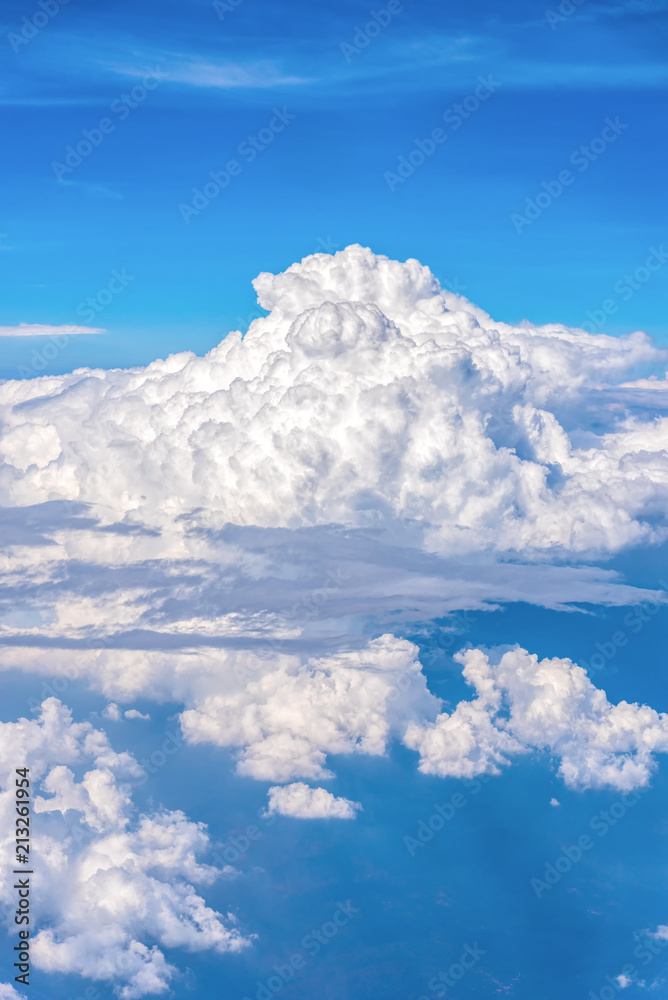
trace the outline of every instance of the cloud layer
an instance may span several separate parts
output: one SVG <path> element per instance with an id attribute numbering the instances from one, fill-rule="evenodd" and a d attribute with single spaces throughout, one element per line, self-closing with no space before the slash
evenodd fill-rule
<path id="1" fill-rule="evenodd" d="M 176 652 L 115 651 L 83 653 L 81 678 L 122 702 L 141 697 L 183 703 L 180 724 L 187 743 L 224 746 L 235 752 L 237 773 L 274 784 L 326 780 L 333 776 L 327 760 L 332 754 L 384 756 L 394 740 L 419 753 L 419 770 L 444 777 L 468 778 L 481 773 L 496 774 L 518 754 L 547 753 L 566 784 L 579 789 L 607 787 L 625 790 L 646 785 L 656 765 L 655 755 L 668 752 L 668 717 L 645 705 L 609 702 L 604 691 L 594 686 L 583 669 L 567 658 L 540 659 L 523 648 L 492 651 L 471 648 L 455 655 L 466 681 L 476 690 L 474 699 L 460 701 L 451 712 L 445 711 L 443 701 L 429 691 L 416 644 L 388 634 L 359 642 L 356 648 L 318 656 L 225 649 Z M 53 650 L 44 658 L 53 670 L 70 662 L 70 653 Z M 97 816 L 89 806 L 89 824 Z"/>
<path id="2" fill-rule="evenodd" d="M 69 685 L 82 681 L 108 698 L 103 715 L 115 732 L 149 718 L 133 706 L 165 700 L 178 705 L 185 740 L 230 748 L 239 774 L 268 784 L 268 814 L 302 819 L 355 817 L 361 805 L 309 783 L 331 780 L 334 755 L 385 756 L 394 740 L 413 750 L 422 772 L 453 778 L 497 773 L 518 754 L 543 753 L 570 787 L 631 789 L 649 783 L 657 754 L 668 752 L 668 718 L 647 706 L 612 702 L 566 657 L 541 660 L 524 649 L 468 649 L 457 656 L 475 696 L 449 707 L 429 690 L 418 646 L 394 633 L 455 635 L 463 629 L 447 614 L 519 599 L 571 612 L 577 604 L 617 605 L 664 598 L 581 561 L 667 538 L 668 404 L 660 353 L 642 332 L 617 339 L 562 327 L 500 324 L 464 298 L 441 289 L 431 272 L 414 259 L 400 264 L 355 245 L 332 256 L 317 253 L 279 275 L 261 274 L 254 283 L 267 316 L 232 334 L 203 359 L 186 352 L 131 371 L 90 371 L 0 384 L 0 668 L 35 673 L 35 720 L 0 725 L 0 763 L 4 784 L 21 753 L 34 770 L 41 834 L 43 926 L 34 943 L 34 963 L 45 971 L 74 972 L 115 985 L 123 1000 L 166 991 L 176 972 L 165 949 L 238 951 L 250 943 L 230 916 L 210 910 L 198 889 L 221 874 L 200 860 L 209 846 L 207 830 L 178 811 L 137 812 L 130 783 L 141 772 L 131 754 L 115 753 L 105 733 L 73 720 L 63 704 Z"/>
<path id="3" fill-rule="evenodd" d="M 233 332 L 203 359 L 186 353 L 130 371 L 84 371 L 0 385 L 0 540 L 4 554 L 0 570 L 0 666 L 65 675 L 65 684 L 82 677 L 109 697 L 112 719 L 137 698 L 170 699 L 184 706 L 180 721 L 187 739 L 234 748 L 239 772 L 270 783 L 326 779 L 328 754 L 383 754 L 392 739 L 405 739 L 421 753 L 422 767 L 447 775 L 495 768 L 515 753 L 544 746 L 561 759 L 562 774 L 572 784 L 646 782 L 651 766 L 650 752 L 663 749 L 663 724 L 648 710 L 610 706 L 591 686 L 559 703 L 564 718 L 539 740 L 522 721 L 521 704 L 559 701 L 548 682 L 544 693 L 519 654 L 509 654 L 524 687 L 516 689 L 499 666 L 486 668 L 477 698 L 438 718 L 441 703 L 428 691 L 415 646 L 390 634 L 407 622 L 423 623 L 456 608 L 487 607 L 500 600 L 531 600 L 556 608 L 575 601 L 617 604 L 649 598 L 603 570 L 548 563 L 664 539 L 668 487 L 668 417 L 655 415 L 665 396 L 646 375 L 663 357 L 642 332 L 619 339 L 563 327 L 501 324 L 460 296 L 441 289 L 430 271 L 414 259 L 401 264 L 356 245 L 333 255 L 315 254 L 277 275 L 262 273 L 254 283 L 267 317 L 254 321 L 245 337 Z M 553 660 L 552 671 L 576 690 L 584 674 Z M 611 718 L 620 740 L 605 736 Z M 575 726 L 576 745 L 563 735 Z"/>

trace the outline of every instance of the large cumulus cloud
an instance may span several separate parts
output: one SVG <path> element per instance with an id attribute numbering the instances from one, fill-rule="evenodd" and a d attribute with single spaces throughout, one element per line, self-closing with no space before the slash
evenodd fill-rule
<path id="1" fill-rule="evenodd" d="M 413 524 L 423 531 L 427 548 L 446 553 L 486 550 L 535 553 L 604 551 L 665 536 L 664 510 L 668 493 L 668 420 L 625 409 L 622 385 L 639 365 L 657 363 L 660 355 L 642 332 L 620 339 L 554 326 L 499 324 L 463 298 L 441 290 L 431 272 L 414 260 L 401 264 L 354 245 L 332 256 L 317 253 L 279 275 L 261 274 L 255 283 L 260 302 L 270 314 L 253 322 L 245 337 L 233 332 L 203 359 L 186 353 L 131 371 L 86 371 L 0 386 L 0 494 L 6 504 L 32 504 L 65 499 L 104 505 L 108 518 L 160 526 L 198 508 L 208 525 L 231 523 L 291 527 L 335 523 L 356 526 Z M 596 392 L 617 385 L 614 402 Z M 590 409 L 598 409 L 595 431 Z"/>
<path id="2" fill-rule="evenodd" d="M 663 381 L 645 378 L 662 357 L 642 332 L 616 339 L 558 325 L 500 324 L 462 297 L 443 290 L 429 270 L 414 259 L 401 264 L 356 245 L 332 256 L 316 253 L 279 275 L 261 274 L 254 283 L 267 316 L 254 322 L 245 336 L 233 332 L 203 359 L 187 353 L 129 371 L 92 371 L 0 384 L 0 616 L 0 665 L 81 678 L 124 704 L 141 696 L 180 702 L 185 736 L 235 748 L 240 772 L 273 782 L 326 778 L 328 754 L 384 752 L 390 739 L 410 736 L 425 765 L 449 774 L 439 742 L 451 746 L 459 772 L 476 746 L 477 766 L 493 766 L 537 741 L 500 721 L 482 697 L 435 721 L 439 703 L 428 691 L 416 648 L 389 633 L 408 622 L 423 623 L 457 608 L 490 607 L 500 600 L 523 599 L 559 608 L 580 600 L 613 605 L 649 597 L 603 569 L 548 564 L 566 557 L 607 554 L 625 545 L 663 539 L 668 488 L 668 418 L 660 416 Z M 578 781 L 585 772 L 554 734 L 550 745 Z M 592 768 L 599 777 L 608 765 L 599 754 Z M 636 780 L 646 780 L 648 763 L 640 761 Z"/>

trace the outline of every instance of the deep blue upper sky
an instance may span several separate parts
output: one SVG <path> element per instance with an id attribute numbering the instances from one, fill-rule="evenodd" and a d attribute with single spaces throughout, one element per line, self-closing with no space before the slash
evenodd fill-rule
<path id="1" fill-rule="evenodd" d="M 226 11 L 206 2 L 67 4 L 28 41 L 16 39 L 33 7 L 9 0 L 2 8 L 4 155 L 1 170 L 0 240 L 3 294 L 0 325 L 85 323 L 108 329 L 107 336 L 79 339 L 49 363 L 47 371 L 64 371 L 83 364 L 126 366 L 185 348 L 203 352 L 258 313 L 250 281 L 260 270 L 281 270 L 306 254 L 359 242 L 396 258 L 417 257 L 447 283 L 501 319 L 581 324 L 612 295 L 620 306 L 601 328 L 614 333 L 641 328 L 665 338 L 665 272 L 661 269 L 626 302 L 612 289 L 665 239 L 663 110 L 668 73 L 664 58 L 668 4 L 663 0 L 582 3 L 560 21 L 547 17 L 543 5 L 515 0 L 511 3 L 430 4 L 409 0 L 363 48 L 356 30 L 370 22 L 369 5 L 357 0 L 320 4 L 244 0 Z M 241 172 L 187 225 L 179 211 L 217 170 L 236 157 Z M 510 217 L 569 167 L 574 181 L 519 235 Z M 384 175 L 441 125 L 447 137 L 412 175 L 391 189 Z M 105 117 L 114 129 L 59 182 L 53 166 Z M 271 124 L 274 107 L 297 116 L 252 160 L 238 146 Z M 0 376 L 10 377 L 29 362 L 36 340 L 3 338 Z M 585 169 L 568 161 L 575 150 L 602 135 L 607 117 L 626 126 Z M 491 75 L 495 91 L 466 119 L 442 115 Z M 115 268 L 133 277 L 92 320 L 82 303 L 106 289 Z M 149 90 L 132 92 L 151 68 L 158 73 L 158 84 Z M 379 19 L 387 22 L 386 6 L 378 4 Z"/>

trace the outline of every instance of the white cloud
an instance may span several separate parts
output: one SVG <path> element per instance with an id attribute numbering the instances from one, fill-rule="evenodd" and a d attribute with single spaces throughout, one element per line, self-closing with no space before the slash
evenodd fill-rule
<path id="1" fill-rule="evenodd" d="M 35 324 L 21 323 L 15 326 L 0 326 L 0 337 L 44 337 L 86 335 L 93 335 L 106 333 L 105 329 L 78 326 L 65 324 L 61 325 Z"/>
<path id="2" fill-rule="evenodd" d="M 125 710 L 124 714 L 125 718 L 129 719 L 133 719 L 150 720 L 150 715 L 142 713 L 135 709 Z"/>
<path id="3" fill-rule="evenodd" d="M 222 953 L 239 951 L 248 944 L 229 915 L 223 916 L 208 907 L 193 885 L 209 885 L 221 872 L 197 859 L 211 846 L 204 824 L 192 822 L 180 810 L 136 814 L 128 779 L 142 776 L 142 770 L 130 754 L 114 752 L 104 732 L 87 723 L 73 723 L 69 710 L 56 699 L 45 700 L 38 718 L 0 725 L 0 816 L 4 832 L 0 847 L 4 859 L 0 879 L 0 900 L 8 905 L 12 897 L 10 821 L 13 810 L 13 770 L 18 759 L 31 768 L 34 811 L 39 817 L 31 844 L 39 860 L 39 877 L 34 887 L 41 926 L 31 945 L 34 967 L 42 972 L 74 973 L 113 985 L 122 1000 L 166 992 L 176 971 L 160 949 L 212 950 Z"/>
<path id="4" fill-rule="evenodd" d="M 296 86 L 312 83 L 314 79 L 284 73 L 276 63 L 270 60 L 250 60 L 243 63 L 228 61 L 224 62 L 195 57 L 188 54 L 168 53 L 162 50 L 159 57 L 160 65 L 155 72 L 161 79 L 167 79 L 172 83 L 179 83 L 200 88 L 227 89 L 270 89 L 275 87 Z M 147 71 L 145 65 L 137 66 L 121 64 L 112 67 L 115 73 L 137 78 L 145 78 Z M 150 62 L 155 56 L 146 56 Z"/>
<path id="5" fill-rule="evenodd" d="M 541 659 L 519 647 L 503 653 L 489 654 L 475 648 L 455 655 L 464 666 L 464 677 L 476 690 L 476 699 L 459 703 L 451 714 L 442 713 L 433 724 L 408 726 L 406 744 L 420 753 L 420 771 L 443 776 L 470 777 L 482 773 L 496 773 L 512 756 L 533 750 L 546 751 L 560 760 L 559 774 L 570 788 L 612 787 L 625 791 L 647 785 L 655 765 L 654 753 L 668 753 L 668 716 L 645 706 L 623 702 L 611 705 L 604 692 L 593 685 L 584 670 L 566 658 Z"/>
<path id="6" fill-rule="evenodd" d="M 554 797 L 550 799 L 550 806 L 555 807 L 560 807 L 560 802 Z"/>
<path id="7" fill-rule="evenodd" d="M 637 389 L 643 389 L 653 391 L 668 391 L 668 374 L 667 372 L 662 380 L 655 376 L 651 376 L 645 379 L 638 379 L 633 381 L 622 383 L 622 388 Z"/>
<path id="8" fill-rule="evenodd" d="M 106 696 L 108 719 L 142 717 L 132 706 L 142 699 L 178 703 L 186 740 L 231 748 L 240 774 L 294 789 L 275 792 L 285 809 L 333 808 L 325 790 L 293 791 L 330 775 L 328 757 L 339 754 L 383 755 L 395 740 L 418 750 L 423 772 L 464 777 L 498 770 L 517 754 L 548 751 L 570 786 L 627 788 L 648 783 L 656 753 L 666 750 L 666 717 L 637 705 L 612 705 L 568 659 L 539 660 L 520 649 L 493 656 L 471 649 L 462 661 L 477 696 L 448 712 L 428 688 L 415 645 L 390 634 L 409 623 L 424 624 L 455 610 L 523 599 L 558 609 L 582 602 L 617 605 L 665 597 L 629 587 L 612 571 L 565 561 L 664 538 L 668 487 L 668 426 L 635 369 L 658 364 L 662 356 L 642 333 L 618 339 L 557 326 L 503 325 L 454 292 L 442 291 L 431 273 L 416 261 L 398 263 L 353 246 L 335 256 L 313 255 L 281 275 L 261 274 L 255 284 L 268 316 L 254 322 L 245 337 L 234 332 L 204 358 L 185 353 L 130 371 L 85 371 L 0 384 L 0 667 L 45 674 L 40 700 L 81 678 Z M 137 887 L 123 882 L 129 865 L 141 886 L 141 921 L 120 905 L 118 927 L 61 913 L 67 894 L 53 901 L 53 932 L 43 931 L 43 961 L 56 970 L 87 954 L 87 975 L 129 964 L 125 985 L 129 991 L 162 988 L 172 974 L 161 950 L 177 937 L 185 947 L 236 947 L 229 921 L 210 915 L 199 895 L 190 910 L 178 886 L 198 881 L 179 863 L 156 885 L 142 866 L 150 851 L 141 834 L 166 823 L 177 840 L 201 842 L 196 825 L 174 815 L 133 818 L 131 797 L 108 747 L 88 771 L 54 723 L 55 755 L 44 775 L 39 807 L 80 816 L 93 837 L 85 851 L 96 866 L 98 840 L 119 860 L 92 879 L 89 898 L 103 897 L 107 881 L 134 901 Z M 55 833 L 49 850 L 75 885 L 70 855 Z"/>
<path id="9" fill-rule="evenodd" d="M 26 1000 L 24 993 L 18 993 L 12 984 L 0 983 L 0 1000 Z"/>
<path id="10" fill-rule="evenodd" d="M 655 766 L 654 754 L 668 752 L 668 717 L 647 706 L 608 702 L 605 692 L 595 687 L 581 667 L 564 658 L 540 659 L 520 648 L 490 652 L 472 649 L 455 656 L 464 666 L 464 678 L 475 688 L 476 698 L 459 702 L 451 712 L 444 712 L 442 701 L 429 692 L 416 645 L 388 634 L 373 640 L 360 640 L 354 649 L 320 655 L 227 649 L 167 651 L 100 650 L 77 653 L 75 661 L 67 651 L 50 650 L 44 660 L 51 672 L 76 666 L 91 685 L 122 701 L 148 697 L 184 704 L 180 719 L 186 741 L 229 747 L 236 753 L 238 774 L 281 785 L 298 779 L 317 781 L 331 777 L 327 756 L 338 754 L 384 755 L 395 740 L 420 753 L 420 769 L 425 773 L 466 778 L 482 773 L 498 773 L 515 755 L 546 751 L 559 762 L 558 772 L 568 786 L 578 788 L 610 787 L 624 790 L 647 785 Z M 14 666 L 35 663 L 35 651 L 15 647 L 7 654 Z"/>
<path id="11" fill-rule="evenodd" d="M 320 780 L 332 776 L 326 765 L 327 754 L 384 755 L 391 739 L 402 735 L 408 722 L 436 714 L 439 702 L 428 692 L 415 645 L 387 634 L 353 651 L 303 660 L 296 656 L 276 655 L 267 660 L 252 654 L 233 653 L 220 656 L 216 673 L 207 683 L 200 675 L 197 681 L 196 707 L 186 709 L 181 716 L 181 726 L 188 741 L 240 748 L 237 772 L 267 781 L 286 782 L 294 778 Z"/>
<path id="12" fill-rule="evenodd" d="M 121 710 L 117 704 L 110 702 L 101 713 L 103 717 L 112 721 L 120 721 L 122 716 Z"/>
<path id="13" fill-rule="evenodd" d="M 361 804 L 342 797 L 337 797 L 323 788 L 313 788 L 300 781 L 284 786 L 273 786 L 268 791 L 269 802 L 266 814 L 276 814 L 303 819 L 319 819 L 323 818 L 354 819 L 358 810 L 362 808 Z"/>
<path id="14" fill-rule="evenodd" d="M 271 315 L 253 322 L 246 336 L 234 332 L 204 358 L 185 353 L 130 371 L 86 372 L 1 385 L 0 488 L 8 503 L 31 504 L 58 499 L 85 501 L 110 520 L 128 518 L 164 529 L 197 507 L 200 525 L 214 529 L 228 523 L 294 527 L 337 523 L 360 528 L 381 527 L 399 541 L 411 527 L 427 549 L 450 554 L 478 551 L 544 554 L 604 551 L 667 537 L 663 515 L 668 497 L 668 419 L 628 410 L 624 402 L 635 393 L 619 386 L 641 364 L 657 364 L 661 356 L 642 332 L 621 338 L 589 334 L 557 325 L 501 324 L 458 295 L 440 289 L 434 276 L 415 260 L 398 264 L 358 246 L 333 255 L 315 254 L 279 275 L 262 274 L 254 281 L 260 301 Z M 614 385 L 614 397 L 596 394 Z"/>
<path id="15" fill-rule="evenodd" d="M 275 87 L 296 86 L 312 83 L 312 79 L 287 74 L 270 61 L 251 62 L 246 64 L 209 62 L 202 60 L 188 58 L 171 63 L 166 71 L 169 80 L 197 87 L 221 89 L 269 89 Z"/>

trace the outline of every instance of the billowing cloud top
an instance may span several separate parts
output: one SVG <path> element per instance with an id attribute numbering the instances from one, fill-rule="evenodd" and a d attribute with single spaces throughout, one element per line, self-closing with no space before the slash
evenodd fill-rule
<path id="1" fill-rule="evenodd" d="M 7 505 L 66 499 L 105 504 L 110 519 L 129 518 L 157 526 L 198 508 L 209 525 L 231 523 L 294 527 L 333 523 L 418 529 L 428 549 L 448 554 L 478 550 L 535 552 L 608 550 L 665 537 L 665 509 L 668 496 L 668 420 L 643 409 L 647 382 L 632 383 L 638 367 L 656 364 L 662 356 L 642 332 L 615 339 L 557 325 L 501 324 L 461 297 L 441 289 L 431 272 L 414 259 L 401 264 L 356 245 L 334 255 L 315 254 L 278 275 L 263 273 L 254 281 L 260 303 L 270 314 L 253 322 L 246 336 L 234 331 L 203 359 L 186 352 L 132 371 L 82 371 L 0 386 L 0 496 Z"/>

